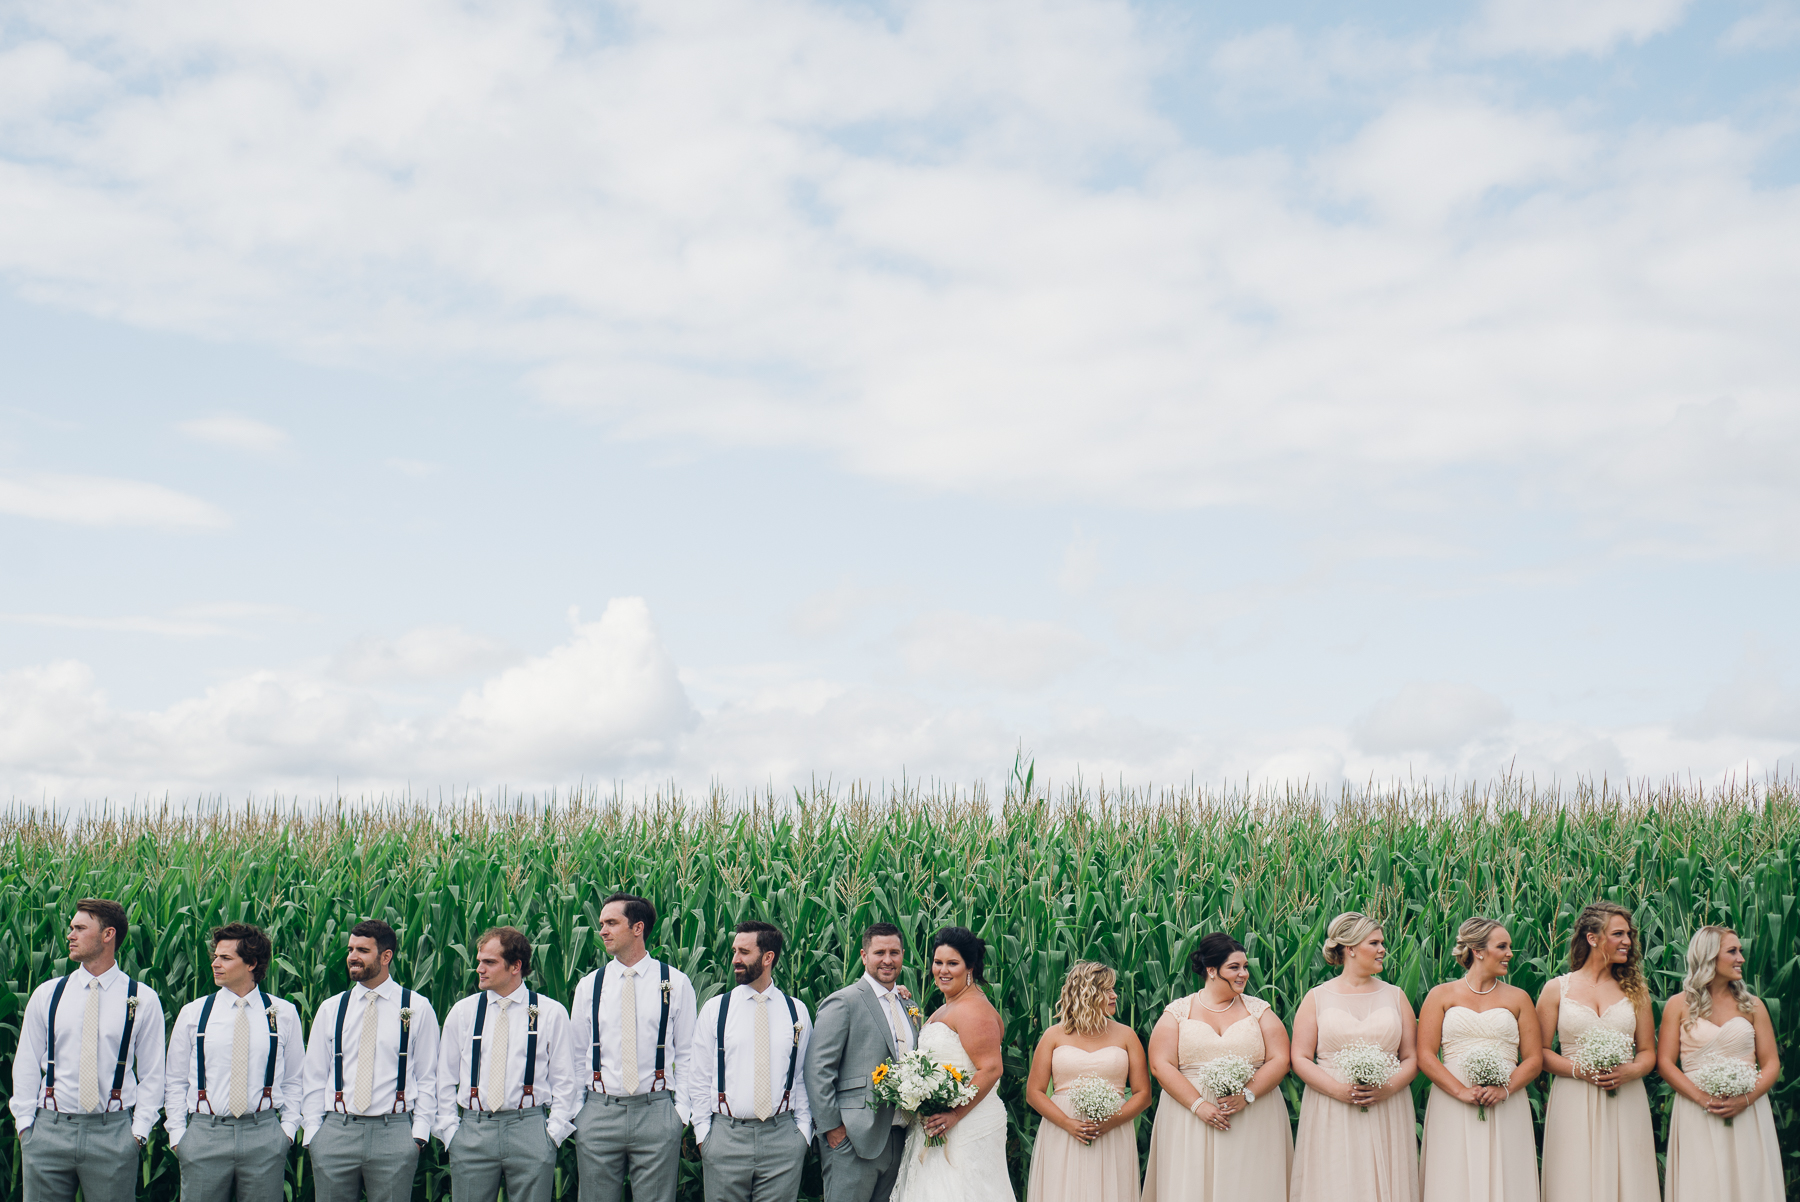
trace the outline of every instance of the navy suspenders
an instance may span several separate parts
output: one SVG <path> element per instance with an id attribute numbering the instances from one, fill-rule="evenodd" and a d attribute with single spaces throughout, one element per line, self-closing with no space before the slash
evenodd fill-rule
<path id="1" fill-rule="evenodd" d="M 397 1061 L 396 1097 L 392 1113 L 405 1113 L 405 1092 L 409 1047 L 411 992 L 409 988 L 401 987 L 401 1023 Z M 343 1069 L 343 1030 L 352 990 L 346 990 L 341 998 L 335 1023 L 333 1040 L 334 1058 L 334 1111 L 348 1113 L 343 1097 L 344 1086 Z"/>
<path id="2" fill-rule="evenodd" d="M 208 1097 L 205 1046 L 207 1027 L 218 995 L 216 991 L 206 997 L 195 1033 L 196 1077 L 196 1107 L 204 1105 L 208 1114 L 216 1113 Z M 260 1112 L 265 1102 L 274 1107 L 272 1094 L 279 1048 L 278 1018 L 267 994 L 259 985 L 257 994 L 267 1018 L 269 1034 L 269 1047 L 265 1070 L 264 1086 L 255 1111 Z"/>
<path id="3" fill-rule="evenodd" d="M 205 1039 L 208 1022 L 217 997 L 217 992 L 207 995 L 197 1026 L 195 1040 L 195 1048 L 197 1072 L 196 1114 L 199 1107 L 204 1105 L 208 1114 L 214 1113 L 206 1088 L 207 1078 L 205 1052 Z"/>
<path id="4" fill-rule="evenodd" d="M 728 990 L 721 996 L 716 1035 L 716 1077 L 717 1097 L 716 1110 L 732 1116 L 725 1089 L 725 1058 L 724 1045 L 727 1012 L 733 990 Z M 798 1049 L 801 1033 L 796 1007 L 793 997 L 784 993 L 793 1031 L 789 1062 L 782 1100 L 774 1112 L 780 1113 L 790 1108 L 790 1099 L 796 1072 Z"/>
<path id="5" fill-rule="evenodd" d="M 110 1093 L 104 1109 L 110 1112 L 113 1102 L 118 1102 L 123 1111 L 122 1092 L 123 1080 L 131 1049 L 131 1039 L 135 1024 L 137 1005 L 138 981 L 127 976 L 126 1017 L 120 1040 L 119 1051 Z M 55 1065 L 56 1017 L 60 1002 L 70 977 L 66 976 L 58 980 L 51 999 L 47 1020 L 46 1078 L 43 1101 L 53 1110 L 60 1109 L 55 1097 Z"/>
<path id="6" fill-rule="evenodd" d="M 60 1110 L 55 1098 L 55 1065 L 56 1031 L 55 1026 L 57 1010 L 69 978 L 65 976 L 58 980 L 51 999 L 47 1022 L 46 1078 L 44 1100 L 52 1110 Z"/>
<path id="7" fill-rule="evenodd" d="M 654 1074 L 651 1090 L 668 1088 L 666 1080 L 666 1041 L 671 999 L 670 967 L 667 962 L 660 962 L 661 1009 L 659 1019 Z M 605 965 L 595 971 L 595 983 L 591 998 L 591 1065 L 592 1075 L 590 1089 L 597 1086 L 600 1092 L 605 1093 L 601 1064 L 600 1026 L 600 1000 L 605 978 Z"/>
<path id="8" fill-rule="evenodd" d="M 483 990 L 479 997 L 472 1037 L 469 1073 L 469 1109 L 492 1109 L 480 1103 L 480 1066 L 484 1025 L 487 1009 L 488 991 Z M 526 1060 L 522 1085 L 521 1109 L 535 1104 L 534 1098 L 535 1063 L 538 1034 L 538 1007 L 537 994 L 527 987 L 528 1021 Z"/>
<path id="9" fill-rule="evenodd" d="M 401 998 L 401 1025 L 398 1046 L 396 1092 L 395 1102 L 391 1113 L 403 1113 L 407 1110 L 405 1100 L 409 1055 L 409 1044 L 411 1013 L 411 989 L 403 986 Z"/>

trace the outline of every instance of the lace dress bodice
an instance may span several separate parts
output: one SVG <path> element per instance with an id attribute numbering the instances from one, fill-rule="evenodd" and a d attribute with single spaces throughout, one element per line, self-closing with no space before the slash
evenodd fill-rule
<path id="1" fill-rule="evenodd" d="M 1562 981 L 1557 1030 L 1559 1043 L 1565 1054 L 1576 1047 L 1585 1033 L 1592 1027 L 1605 1025 L 1635 1038 L 1637 1028 L 1637 1014 L 1630 998 L 1622 998 L 1597 1014 L 1592 1005 L 1570 998 L 1566 976 Z"/>
<path id="2" fill-rule="evenodd" d="M 1178 1021 L 1178 1044 L 1177 1065 L 1184 1076 L 1197 1081 L 1203 1065 L 1226 1054 L 1241 1056 L 1255 1067 L 1260 1067 L 1267 1057 L 1260 1025 L 1260 1015 L 1270 1007 L 1262 1000 L 1246 994 L 1241 997 L 1249 1014 L 1231 1025 L 1221 1034 L 1205 1021 L 1188 1017 L 1195 1002 L 1194 996 L 1178 999 L 1165 1010 Z"/>

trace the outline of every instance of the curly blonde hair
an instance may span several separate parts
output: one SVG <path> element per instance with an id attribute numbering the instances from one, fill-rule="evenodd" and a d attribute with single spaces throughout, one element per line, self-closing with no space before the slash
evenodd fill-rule
<path id="1" fill-rule="evenodd" d="M 1117 975 L 1114 969 L 1094 961 L 1080 960 L 1073 965 L 1066 976 L 1056 1008 L 1056 1019 L 1070 1034 L 1089 1035 L 1103 1031 L 1110 1020 L 1105 1011 L 1104 995 L 1115 987 Z"/>
<path id="2" fill-rule="evenodd" d="M 1345 912 L 1334 918 L 1327 928 L 1327 936 L 1322 948 L 1322 956 L 1327 963 L 1337 967 L 1345 964 L 1345 949 L 1360 945 L 1382 926 L 1378 921 L 1359 912 Z"/>
<path id="3" fill-rule="evenodd" d="M 1696 931 L 1689 944 L 1686 955 L 1687 972 L 1683 982 L 1683 997 L 1687 1000 L 1688 1008 L 1682 1023 L 1683 1028 L 1691 1027 L 1696 1021 L 1710 1017 L 1712 1005 L 1710 986 L 1716 975 L 1716 968 L 1725 936 L 1734 933 L 1729 927 L 1708 924 Z M 1739 1011 L 1746 1015 L 1754 1014 L 1756 1002 L 1741 980 L 1729 982 L 1729 990 L 1736 1002 Z"/>
<path id="4" fill-rule="evenodd" d="M 1496 920 L 1477 916 L 1465 920 L 1458 929 L 1453 954 L 1454 959 L 1466 970 L 1472 967 L 1476 953 L 1485 949 L 1494 931 L 1503 929 L 1503 924 Z"/>
<path id="5" fill-rule="evenodd" d="M 1649 996 L 1641 965 L 1641 950 L 1634 921 L 1630 911 L 1612 902 L 1596 901 L 1585 908 L 1579 916 L 1571 939 L 1570 960 L 1571 970 L 1581 970 L 1592 950 L 1586 939 L 1589 935 L 1600 936 L 1613 915 L 1626 918 L 1632 942 L 1625 964 L 1611 965 L 1611 974 L 1635 1007 L 1648 1004 Z"/>

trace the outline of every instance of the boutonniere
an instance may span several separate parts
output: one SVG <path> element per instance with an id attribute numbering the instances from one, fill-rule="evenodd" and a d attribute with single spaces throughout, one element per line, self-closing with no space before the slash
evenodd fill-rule
<path id="1" fill-rule="evenodd" d="M 540 1010 L 539 1005 L 533 1004 L 528 1007 L 528 1018 L 535 1023 L 539 1016 Z"/>
<path id="2" fill-rule="evenodd" d="M 798 1021 L 793 1024 L 794 1038 L 794 1046 L 798 1048 L 804 1029 L 804 1024 Z"/>
<path id="3" fill-rule="evenodd" d="M 921 1017 L 921 1010 L 916 1006 L 910 1004 L 906 1010 L 907 1017 L 915 1020 Z"/>
<path id="4" fill-rule="evenodd" d="M 140 1002 L 140 999 L 136 996 L 131 996 L 126 999 L 126 1003 L 128 1012 L 128 1017 L 135 1019 Z"/>
<path id="5" fill-rule="evenodd" d="M 413 1014 L 413 1009 L 410 1007 L 403 1007 L 400 1011 L 400 1019 L 403 1029 L 409 1029 Z"/>
<path id="6" fill-rule="evenodd" d="M 274 1007 L 270 1006 L 265 1011 L 265 1016 L 267 1021 L 268 1029 L 271 1033 L 278 1033 L 278 1020 L 277 1013 Z"/>

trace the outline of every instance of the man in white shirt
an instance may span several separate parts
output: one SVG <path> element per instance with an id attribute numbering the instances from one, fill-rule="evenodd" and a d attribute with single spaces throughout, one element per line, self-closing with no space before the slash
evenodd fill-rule
<path id="1" fill-rule="evenodd" d="M 871 1108 L 866 1099 L 873 1069 L 890 1058 L 910 1051 L 916 1046 L 919 1011 L 897 985 L 904 957 L 901 931 L 890 923 L 872 924 L 863 934 L 861 957 L 865 972 L 858 981 L 830 995 L 821 1004 L 805 1061 L 805 1081 L 816 1124 L 821 1129 L 820 1150 L 825 1202 L 886 1202 L 897 1178 L 905 1141 L 906 1115 L 893 1108 Z"/>
<path id="2" fill-rule="evenodd" d="M 690 1101 L 695 1135 L 700 1144 L 706 1202 L 795 1202 L 812 1129 L 805 1084 L 798 1070 L 806 1055 L 811 1020 L 805 1006 L 773 985 L 772 972 L 782 950 L 783 934 L 771 924 L 752 921 L 737 925 L 732 958 L 736 987 L 706 1003 L 697 1020 Z"/>
<path id="3" fill-rule="evenodd" d="M 212 930 L 212 972 L 217 991 L 186 1004 L 176 1018 L 169 1043 L 165 1093 L 166 1126 L 180 1165 L 182 1202 L 229 1202 L 235 1194 L 236 1202 L 283 1202 L 287 1156 L 301 1117 L 304 1044 L 299 1014 L 291 1002 L 269 995 L 260 985 L 272 961 L 272 946 L 265 932 L 247 923 L 232 923 Z"/>
<path id="4" fill-rule="evenodd" d="M 122 1199 L 134 1195 L 141 1152 L 161 1110 L 164 1072 L 163 1015 L 156 992 L 125 975 L 116 965 L 117 952 L 130 930 L 125 909 L 114 900 L 78 900 L 67 934 L 69 957 L 80 969 L 40 985 L 27 1002 L 14 1059 L 11 1107 L 19 1133 L 24 1194 L 27 1202 L 73 1202 L 78 1188 L 86 1199 Z"/>
<path id="5" fill-rule="evenodd" d="M 586 1087 L 583 1104 L 574 1122 L 581 1202 L 618 1202 L 623 1182 L 629 1177 L 633 1202 L 673 1202 L 676 1195 L 682 1134 L 690 1118 L 688 1091 L 697 1000 L 688 976 L 647 954 L 645 942 L 657 919 L 652 903 L 634 895 L 616 892 L 602 902 L 599 931 L 610 961 L 578 982 L 573 1001 L 574 1055 Z"/>
<path id="6" fill-rule="evenodd" d="M 366 1189 L 369 1202 L 411 1202 L 418 1156 L 432 1133 L 437 1101 L 438 1024 L 430 1000 L 397 983 L 389 972 L 399 944 L 396 934 L 386 921 L 365 920 L 350 928 L 346 961 L 352 988 L 327 1000 L 316 1010 L 305 1063 L 303 1123 L 315 1183 L 314 1202 L 357 1202 Z"/>
<path id="7" fill-rule="evenodd" d="M 562 1004 L 537 994 L 523 983 L 531 968 L 532 945 L 524 933 L 510 926 L 485 931 L 477 942 L 476 972 L 482 991 L 458 1001 L 446 1016 L 439 1046 L 437 1119 L 439 1136 L 448 1149 L 453 1202 L 495 1202 L 503 1183 L 508 1202 L 552 1202 L 557 1148 L 570 1133 L 580 1092 L 571 1057 L 569 1016 Z"/>

